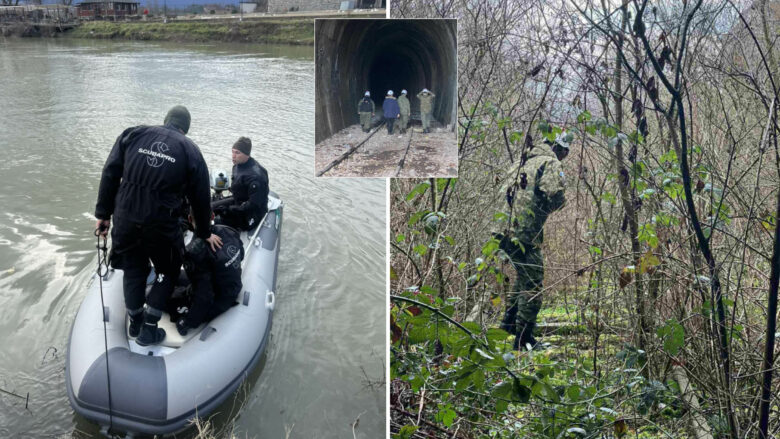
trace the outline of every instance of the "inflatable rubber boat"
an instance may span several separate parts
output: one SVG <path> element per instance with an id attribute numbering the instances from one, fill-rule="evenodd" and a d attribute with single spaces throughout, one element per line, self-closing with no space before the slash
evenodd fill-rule
<path id="1" fill-rule="evenodd" d="M 102 281 L 104 306 L 101 310 L 100 284 L 95 273 L 76 316 L 71 331 L 66 362 L 66 383 L 70 404 L 77 413 L 101 425 L 130 433 L 166 434 L 184 430 L 195 416 L 204 418 L 236 390 L 258 362 L 266 346 L 271 330 L 282 220 L 283 204 L 277 195 L 270 192 L 268 213 L 258 227 L 240 233 L 245 250 L 242 276 L 243 288 L 237 299 L 239 303 L 209 322 L 181 337 L 166 314 L 158 324 L 166 330 L 166 339 L 159 345 L 142 347 L 127 335 L 128 321 L 123 297 L 122 270 L 109 269 Z M 106 328 L 107 351 L 104 342 L 104 319 Z"/>

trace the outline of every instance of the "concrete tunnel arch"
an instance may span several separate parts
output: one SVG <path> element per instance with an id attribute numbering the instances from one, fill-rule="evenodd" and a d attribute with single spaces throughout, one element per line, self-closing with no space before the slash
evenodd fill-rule
<path id="1" fill-rule="evenodd" d="M 419 101 L 415 95 L 425 87 L 436 93 L 432 117 L 440 124 L 447 125 L 456 120 L 457 92 L 457 20 L 370 20 L 346 19 L 341 20 L 316 20 L 315 34 L 316 48 L 316 78 L 315 141 L 319 143 L 345 127 L 359 123 L 357 104 L 366 90 L 370 91 L 377 108 L 377 114 L 381 114 L 381 107 L 386 91 L 390 89 L 397 95 L 405 88 L 408 92 L 413 116 L 419 113 Z"/>

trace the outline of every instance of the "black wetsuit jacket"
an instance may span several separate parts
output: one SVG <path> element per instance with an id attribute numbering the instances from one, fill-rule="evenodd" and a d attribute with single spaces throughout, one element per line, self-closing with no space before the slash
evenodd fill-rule
<path id="1" fill-rule="evenodd" d="M 244 257 L 244 250 L 238 231 L 230 227 L 222 225 L 215 225 L 210 228 L 211 232 L 222 239 L 222 247 L 215 252 L 211 251 L 207 242 L 200 239 L 194 238 L 187 247 L 184 265 L 188 276 L 192 284 L 193 299 L 187 318 L 187 324 L 191 327 L 196 327 L 205 320 L 210 320 L 231 307 L 242 288 L 241 273 L 241 263 Z"/>
<path id="2" fill-rule="evenodd" d="M 209 237 L 210 199 L 209 180 L 207 166 L 197 145 L 172 126 L 140 126 L 126 129 L 117 139 L 106 162 L 103 170 L 95 213 L 96 218 L 104 220 L 110 219 L 112 215 L 119 216 L 125 221 L 147 225 L 158 223 L 176 222 L 185 194 L 191 205 L 199 237 L 204 239 Z"/>
<path id="3" fill-rule="evenodd" d="M 232 168 L 232 182 L 230 190 L 233 196 L 235 206 L 232 206 L 231 210 L 240 213 L 246 221 L 244 225 L 247 230 L 255 226 L 263 217 L 267 211 L 269 188 L 269 178 L 266 169 L 251 157 L 245 163 L 236 165 Z"/>

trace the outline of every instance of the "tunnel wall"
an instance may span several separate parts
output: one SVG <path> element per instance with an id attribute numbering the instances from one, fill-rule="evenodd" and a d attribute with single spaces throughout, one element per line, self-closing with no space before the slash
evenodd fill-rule
<path id="1" fill-rule="evenodd" d="M 454 122 L 457 102 L 457 36 L 456 20 L 347 20 L 315 20 L 316 105 L 316 117 L 315 138 L 318 143 L 347 126 L 359 123 L 357 104 L 366 90 L 370 91 L 379 115 L 386 91 L 391 88 L 397 97 L 402 89 L 407 89 L 413 115 L 419 114 L 419 101 L 415 95 L 425 87 L 436 95 L 432 117 L 445 126 Z"/>

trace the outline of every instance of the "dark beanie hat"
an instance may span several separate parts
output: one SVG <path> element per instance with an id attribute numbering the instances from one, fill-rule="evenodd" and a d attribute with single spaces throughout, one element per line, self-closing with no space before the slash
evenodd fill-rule
<path id="1" fill-rule="evenodd" d="M 178 105 L 170 109 L 165 118 L 164 123 L 166 125 L 172 125 L 182 130 L 186 134 L 189 129 L 191 117 L 189 112 L 184 106 Z"/>
<path id="2" fill-rule="evenodd" d="M 252 144 L 250 139 L 246 137 L 241 137 L 233 144 L 232 148 L 241 152 L 246 155 L 251 155 Z"/>

